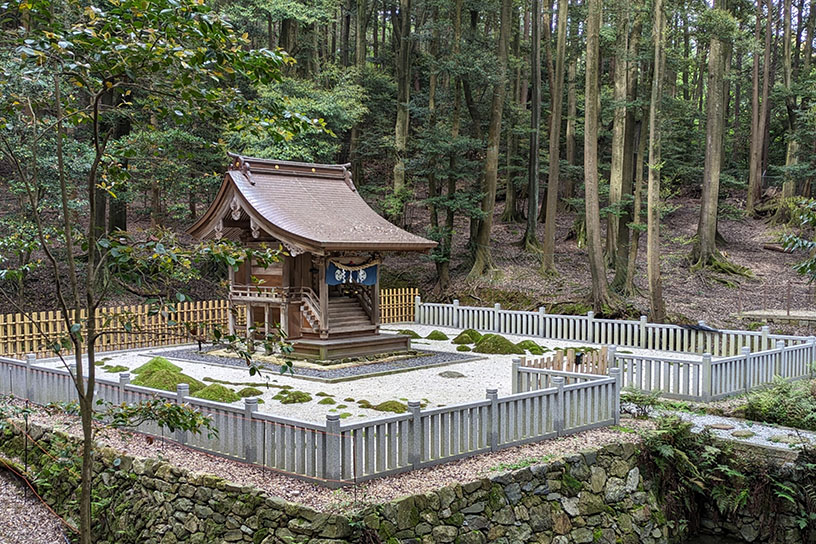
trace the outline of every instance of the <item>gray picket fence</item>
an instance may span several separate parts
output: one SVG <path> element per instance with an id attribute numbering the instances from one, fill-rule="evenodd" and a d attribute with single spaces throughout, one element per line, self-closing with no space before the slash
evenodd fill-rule
<path id="1" fill-rule="evenodd" d="M 752 353 L 748 347 L 743 347 L 740 355 L 715 359 L 708 352 L 698 359 L 663 357 L 622 353 L 613 346 L 609 348 L 610 365 L 614 364 L 621 372 L 622 385 L 646 391 L 659 391 L 662 396 L 675 399 L 707 402 L 745 393 L 771 383 L 778 377 L 790 381 L 814 377 L 816 358 L 816 337 L 804 338 L 806 343 L 788 345 L 778 340 L 775 348 Z"/>
<path id="2" fill-rule="evenodd" d="M 595 318 L 593 311 L 581 316 L 548 314 L 543 307 L 535 311 L 503 310 L 499 304 L 489 307 L 462 306 L 457 299 L 452 304 L 423 302 L 419 296 L 415 298 L 415 320 L 416 324 L 466 329 L 471 328 L 482 331 L 567 341 L 614 345 L 627 347 L 700 354 L 709 353 L 716 357 L 728 357 L 740 355 L 743 347 L 754 351 L 771 350 L 779 340 L 788 345 L 804 344 L 808 338 L 799 336 L 771 334 L 769 327 L 764 326 L 758 331 L 730 330 L 712 330 L 701 320 L 696 327 L 649 323 L 646 316 L 642 316 L 638 321 Z"/>
<path id="3" fill-rule="evenodd" d="M 348 484 L 433 465 L 479 454 L 617 423 L 621 381 L 615 376 L 572 377 L 568 374 L 537 369 L 538 382 L 529 381 L 523 390 L 500 398 L 496 389 L 487 389 L 485 399 L 451 406 L 423 410 L 418 402 L 408 402 L 408 413 L 344 424 L 337 414 L 328 414 L 324 424 L 257 412 L 257 398 L 245 399 L 243 407 L 189 397 L 189 386 L 182 384 L 175 393 L 131 385 L 129 373 L 121 373 L 119 381 L 97 379 L 96 397 L 115 403 L 134 403 L 154 397 L 187 404 L 212 418 L 218 433 L 215 437 L 178 431 L 164 438 L 226 457 L 266 467 L 335 488 Z M 9 394 L 42 405 L 54 402 L 71 402 L 77 398 L 71 374 L 68 370 L 38 366 L 33 354 L 24 361 L 0 358 L 0 394 Z M 165 436 L 157 425 L 148 422 L 135 429 L 146 434 Z"/>

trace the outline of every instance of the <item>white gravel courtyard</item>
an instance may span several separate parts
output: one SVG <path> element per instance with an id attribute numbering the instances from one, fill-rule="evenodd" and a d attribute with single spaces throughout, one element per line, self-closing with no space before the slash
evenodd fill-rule
<path id="1" fill-rule="evenodd" d="M 261 387 L 263 403 L 259 405 L 259 411 L 308 421 L 323 422 L 328 414 L 339 414 L 347 422 L 365 417 L 372 418 L 390 414 L 358 406 L 358 401 L 364 400 L 374 405 L 387 401 L 420 401 L 429 408 L 451 405 L 485 398 L 487 388 L 496 388 L 502 397 L 511 393 L 511 361 L 519 355 L 488 355 L 473 353 L 478 360 L 410 370 L 384 375 L 361 378 L 335 383 L 318 382 L 276 372 L 265 372 L 263 377 L 249 375 L 247 368 L 187 361 L 170 356 L 168 352 L 190 350 L 190 345 L 179 347 L 160 347 L 122 352 L 100 353 L 98 359 L 105 359 L 105 365 L 121 365 L 131 371 L 146 362 L 157 353 L 162 353 L 173 363 L 182 368 L 182 372 L 207 384 L 212 383 L 207 378 L 235 383 L 268 381 L 270 388 Z M 453 340 L 461 329 L 400 324 L 383 326 L 383 332 L 395 332 L 402 329 L 410 329 L 424 337 L 411 342 L 416 349 L 449 352 L 456 352 L 456 346 L 449 341 L 434 341 L 423 338 L 434 330 L 442 331 Z M 310 393 L 312 400 L 304 403 L 284 404 L 272 398 L 281 391 L 279 386 L 288 386 L 294 390 Z M 580 347 L 588 344 L 536 338 L 532 338 L 537 343 L 548 348 Z M 102 366 L 96 366 L 99 377 L 118 381 L 119 373 L 108 373 Z M 667 353 L 627 348 L 626 351 L 636 354 L 667 355 Z M 50 359 L 36 363 L 45 366 L 61 366 L 61 361 Z M 515 343 L 531 338 L 512 335 L 502 335 Z M 451 371 L 463 375 L 455 378 L 439 376 Z M 691 358 L 695 355 L 672 353 L 675 358 Z M 320 403 L 327 395 L 334 400 L 334 404 Z M 226 385 L 237 391 L 245 385 Z"/>

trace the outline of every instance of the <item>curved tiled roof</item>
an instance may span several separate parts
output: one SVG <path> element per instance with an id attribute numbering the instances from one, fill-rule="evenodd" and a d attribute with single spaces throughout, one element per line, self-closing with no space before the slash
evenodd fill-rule
<path id="1" fill-rule="evenodd" d="M 249 220 L 271 236 L 311 251 L 367 250 L 376 251 L 426 251 L 434 247 L 436 243 L 408 232 L 392 224 L 370 208 L 354 187 L 347 165 L 327 165 L 269 160 L 231 155 L 233 160 L 215 200 L 207 211 L 187 232 L 199 238 L 213 238 L 219 226 L 223 225 L 222 234 L 228 236 L 228 226 L 221 221 L 228 218 Z"/>

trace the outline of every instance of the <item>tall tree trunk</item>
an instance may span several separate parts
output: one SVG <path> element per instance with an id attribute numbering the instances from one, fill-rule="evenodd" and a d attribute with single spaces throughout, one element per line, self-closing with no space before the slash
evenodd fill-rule
<path id="1" fill-rule="evenodd" d="M 783 82 L 785 89 L 785 101 L 787 113 L 786 132 L 787 145 L 784 182 L 788 186 L 787 191 L 783 188 L 783 193 L 794 193 L 795 177 L 793 170 L 798 163 L 798 155 L 799 143 L 796 132 L 797 128 L 797 99 L 793 87 L 793 72 L 792 57 L 791 0 L 783 0 Z"/>
<path id="2" fill-rule="evenodd" d="M 770 87 L 771 43 L 771 20 L 772 4 L 771 0 L 766 0 L 767 12 L 763 61 L 762 95 L 759 99 L 759 59 L 755 52 L 753 71 L 752 121 L 750 147 L 749 168 L 749 180 L 746 203 L 746 210 L 748 214 L 753 214 L 756 205 L 762 193 L 762 151 L 767 122 L 767 103 Z M 758 43 L 761 33 L 762 3 L 758 1 L 756 19 L 755 37 Z"/>
<path id="3" fill-rule="evenodd" d="M 342 66 L 347 67 L 350 65 L 350 34 L 351 20 L 352 2 L 355 0 L 348 0 L 342 7 L 343 14 L 342 19 L 341 55 L 341 62 Z"/>
<path id="4" fill-rule="evenodd" d="M 492 227 L 497 185 L 499 149 L 501 130 L 501 124 L 507 74 L 508 50 L 508 45 L 512 0 L 502 0 L 500 28 L 497 48 L 498 76 L 493 88 L 485 163 L 482 206 L 481 206 L 483 218 L 480 222 L 475 240 L 476 244 L 474 251 L 474 264 L 469 274 L 469 278 L 478 278 L 493 269 L 492 259 L 489 246 Z"/>
<path id="5" fill-rule="evenodd" d="M 600 92 L 599 85 L 600 63 L 599 47 L 602 12 L 602 0 L 587 0 L 588 11 L 586 37 L 585 119 L 584 140 L 585 200 L 585 218 L 590 269 L 592 284 L 592 299 L 594 312 L 603 314 L 610 300 L 601 236 L 599 190 L 598 153 L 598 144 L 600 105 Z"/>
<path id="6" fill-rule="evenodd" d="M 661 101 L 663 95 L 665 31 L 666 26 L 664 13 L 663 0 L 655 0 L 654 9 L 654 65 L 651 94 L 649 121 L 649 142 L 647 206 L 647 273 L 649 289 L 650 311 L 650 320 L 660 323 L 665 320 L 665 305 L 663 300 L 660 264 L 660 234 L 659 230 L 660 214 L 659 208 L 660 198 L 661 127 L 662 115 Z"/>
<path id="7" fill-rule="evenodd" d="M 366 19 L 365 15 L 367 10 L 366 0 L 356 0 L 355 25 L 355 63 L 357 80 L 359 84 L 362 84 L 363 72 L 365 68 L 366 48 Z M 361 127 L 358 122 L 352 129 L 350 137 L 349 148 L 349 155 L 351 163 L 351 172 L 354 183 L 359 185 L 363 183 L 362 168 L 361 161 L 359 155 L 359 144 Z"/>
<path id="8" fill-rule="evenodd" d="M 636 293 L 634 282 L 637 269 L 637 259 L 639 248 L 642 206 L 644 156 L 648 139 L 649 124 L 648 117 L 648 110 L 644 110 L 640 124 L 637 146 L 637 154 L 634 165 L 635 176 L 634 187 L 633 215 L 625 284 L 624 291 L 628 296 Z"/>
<path id="9" fill-rule="evenodd" d="M 397 102 L 397 114 L 395 126 L 395 146 L 396 160 L 393 171 L 393 188 L 395 193 L 400 193 L 405 187 L 405 158 L 409 128 L 410 72 L 410 33 L 411 23 L 410 18 L 411 0 L 400 0 L 400 5 L 398 15 L 392 14 L 393 30 L 396 40 L 397 49 L 396 53 L 396 75 L 398 91 Z"/>
<path id="10" fill-rule="evenodd" d="M 517 113 L 522 106 L 521 95 L 521 63 L 519 63 L 515 71 L 510 102 L 512 103 L 506 125 L 506 136 L 507 140 L 505 156 L 506 164 L 506 190 L 505 207 L 501 218 L 502 222 L 519 222 L 523 220 L 523 214 L 519 211 L 520 195 L 520 188 L 516 182 L 517 175 L 515 165 L 520 140 L 514 130 L 517 124 L 518 117 Z M 511 32 L 513 36 L 513 58 L 520 58 L 520 30 L 515 23 Z M 514 8 L 511 17 L 516 24 L 520 19 L 518 9 Z"/>
<path id="11" fill-rule="evenodd" d="M 724 121 L 723 95 L 725 71 L 725 43 L 715 34 L 711 36 L 709 53 L 706 134 L 706 144 L 700 214 L 697 233 L 697 240 L 691 256 L 696 266 L 706 267 L 718 260 L 718 252 L 716 248 L 719 186 L 722 158 L 722 148 Z"/>
<path id="12" fill-rule="evenodd" d="M 576 166 L 576 135 L 577 99 L 576 83 L 577 73 L 577 59 L 573 58 L 569 63 L 568 71 L 567 98 L 567 115 L 565 139 L 566 139 L 565 154 L 565 160 L 568 166 L 572 167 Z M 561 194 L 561 199 L 569 199 L 573 197 L 574 191 L 574 174 L 571 169 L 565 177 L 563 187 Z"/>
<path id="13" fill-rule="evenodd" d="M 559 198 L 560 164 L 560 142 L 563 102 L 563 89 L 565 70 L 566 47 L 568 16 L 568 0 L 558 0 L 558 11 L 555 66 L 553 72 L 551 95 L 551 107 L 549 145 L 549 158 L 548 177 L 544 219 L 545 223 L 541 265 L 541 271 L 545 273 L 555 273 L 554 257 L 555 251 L 555 240 L 557 220 L 557 209 Z"/>
<path id="14" fill-rule="evenodd" d="M 530 60 L 532 84 L 531 109 L 528 168 L 527 176 L 528 186 L 528 202 L 525 233 L 522 241 L 522 245 L 526 251 L 538 251 L 540 247 L 536 234 L 539 199 L 541 101 L 541 40 L 540 31 L 541 13 L 540 0 L 532 0 L 531 9 L 532 13 L 531 44 L 531 53 Z"/>

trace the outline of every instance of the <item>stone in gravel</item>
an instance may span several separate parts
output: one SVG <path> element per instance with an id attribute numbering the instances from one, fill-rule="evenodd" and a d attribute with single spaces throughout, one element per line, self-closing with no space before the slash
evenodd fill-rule
<path id="1" fill-rule="evenodd" d="M 773 435 L 768 438 L 768 441 L 775 443 L 778 443 L 792 445 L 796 444 L 809 443 L 809 441 L 805 438 L 801 438 L 794 435 Z"/>
<path id="2" fill-rule="evenodd" d="M 727 424 L 723 423 L 716 423 L 714 424 L 710 424 L 706 425 L 707 428 L 717 430 L 731 430 L 735 428 L 734 425 Z"/>
<path id="3" fill-rule="evenodd" d="M 748 430 L 736 430 L 730 433 L 732 437 L 743 439 L 747 439 L 757 435 L 753 432 Z"/>
<path id="4" fill-rule="evenodd" d="M 438 374 L 438 375 L 443 378 L 462 378 L 466 377 L 465 374 L 455 371 L 444 371 Z"/>

